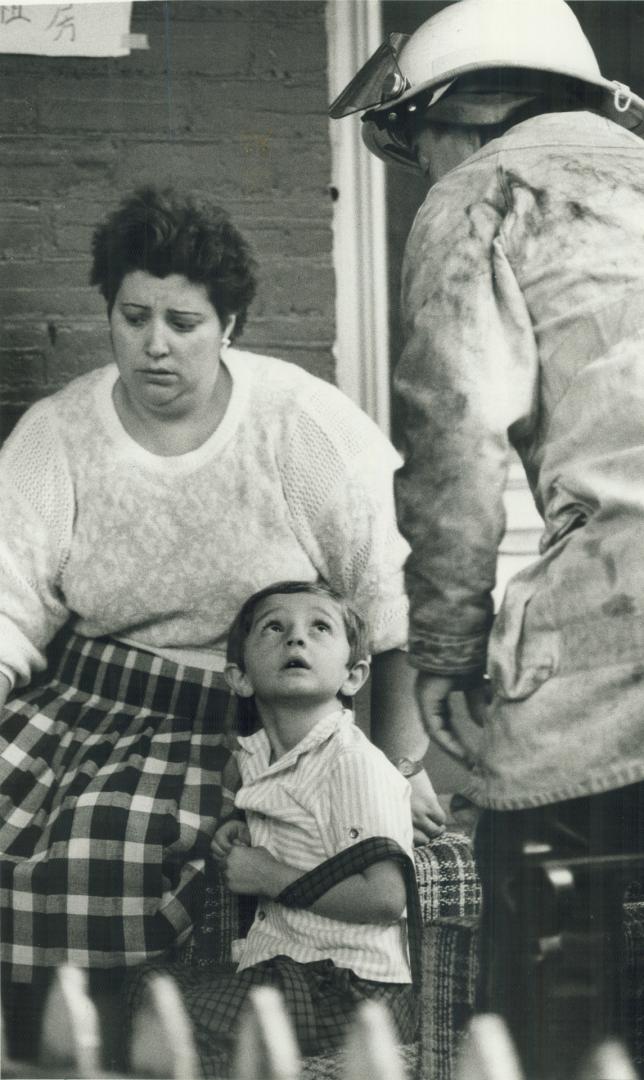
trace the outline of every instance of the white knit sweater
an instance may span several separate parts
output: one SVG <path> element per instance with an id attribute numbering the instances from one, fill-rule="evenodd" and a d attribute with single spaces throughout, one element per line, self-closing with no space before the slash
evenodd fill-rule
<path id="1" fill-rule="evenodd" d="M 356 601 L 370 620 L 374 652 L 405 644 L 407 606 L 401 571 L 408 550 L 395 525 L 391 478 L 399 457 L 374 424 L 337 389 L 284 361 L 230 349 L 225 360 L 234 384 L 225 417 L 212 436 L 197 450 L 178 456 L 158 456 L 144 449 L 125 432 L 112 404 L 112 390 L 118 373 L 114 364 L 91 372 L 29 409 L 0 452 L 0 670 L 20 685 L 44 665 L 44 648 L 68 618 L 78 632 L 89 637 L 110 635 L 179 661 L 217 670 L 223 667 L 226 633 L 241 603 L 255 590 L 280 579 L 323 579 Z"/>

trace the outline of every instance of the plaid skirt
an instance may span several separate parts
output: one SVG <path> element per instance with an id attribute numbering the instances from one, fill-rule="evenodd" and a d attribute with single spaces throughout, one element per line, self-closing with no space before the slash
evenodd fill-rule
<path id="1" fill-rule="evenodd" d="M 9 700 L 0 725 L 0 950 L 3 980 L 31 983 L 53 966 L 66 963 L 93 969 L 123 969 L 161 955 L 188 935 L 203 903 L 203 864 L 219 817 L 230 808 L 221 778 L 235 739 L 228 728 L 229 695 L 222 675 L 176 664 L 107 639 L 90 639 L 68 634 L 44 678 Z"/>
<path id="2" fill-rule="evenodd" d="M 360 978 L 350 970 L 336 967 L 331 960 L 300 963 L 283 954 L 236 973 L 232 964 L 198 970 L 180 964 L 151 966 L 139 970 L 128 979 L 126 1016 L 133 1016 L 142 1002 L 147 976 L 156 972 L 172 976 L 177 984 L 192 1025 L 194 1040 L 204 1078 L 221 1078 L 229 1076 L 241 1018 L 249 992 L 256 986 L 270 986 L 279 990 L 293 1025 L 300 1050 L 306 1055 L 325 1054 L 338 1050 L 344 1043 L 358 1006 L 366 1000 L 377 1000 L 386 1005 L 391 1015 L 401 1045 L 411 1043 L 415 1037 L 417 1005 L 412 985 L 377 982 Z"/>

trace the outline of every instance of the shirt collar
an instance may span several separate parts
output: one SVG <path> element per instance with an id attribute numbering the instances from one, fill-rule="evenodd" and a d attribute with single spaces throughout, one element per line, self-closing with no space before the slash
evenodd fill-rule
<path id="1" fill-rule="evenodd" d="M 277 771 L 293 766 L 300 757 L 325 742 L 343 726 L 349 723 L 354 723 L 352 711 L 342 708 L 334 708 L 332 712 L 321 718 L 310 732 L 284 755 L 274 762 L 270 763 L 271 746 L 264 728 L 247 737 L 238 736 L 238 742 L 242 750 L 252 755 L 257 755 L 257 764 L 261 763 L 266 770 Z"/>

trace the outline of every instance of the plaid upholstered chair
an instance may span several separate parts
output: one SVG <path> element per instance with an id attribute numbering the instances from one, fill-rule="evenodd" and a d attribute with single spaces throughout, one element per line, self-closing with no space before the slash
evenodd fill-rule
<path id="1" fill-rule="evenodd" d="M 405 1056 L 410 1066 L 421 1052 L 423 1080 L 451 1080 L 461 1037 L 473 1010 L 477 965 L 477 929 L 480 907 L 480 891 L 469 840 L 461 833 L 448 833 L 414 851 L 423 919 L 423 973 L 421 1021 L 418 1045 L 406 1051 Z M 204 967 L 230 959 L 231 942 L 239 936 L 243 917 L 237 898 L 230 894 L 221 879 L 215 863 L 208 868 L 203 920 L 191 939 L 181 950 L 182 961 Z M 305 1059 L 304 1080 L 334 1080 L 340 1073 L 340 1055 Z"/>
<path id="2" fill-rule="evenodd" d="M 473 1013 L 478 964 L 478 929 L 481 901 L 480 887 L 474 864 L 470 839 L 461 832 L 449 832 L 414 851 L 423 922 L 423 973 L 421 1020 L 417 1045 L 403 1051 L 411 1073 L 418 1054 L 422 1055 L 420 1074 L 423 1080 L 453 1080 L 466 1026 Z M 184 962 L 204 966 L 230 959 L 230 943 L 239 935 L 243 918 L 237 898 L 229 894 L 214 863 L 208 876 L 202 924 L 180 954 Z M 638 889 L 627 892 L 624 911 L 625 953 L 627 968 L 624 975 L 630 990 L 632 1013 L 627 1022 L 632 1034 L 636 1066 L 644 1066 L 644 898 Z M 342 1074 L 341 1054 L 309 1058 L 304 1061 L 303 1080 L 337 1080 Z"/>

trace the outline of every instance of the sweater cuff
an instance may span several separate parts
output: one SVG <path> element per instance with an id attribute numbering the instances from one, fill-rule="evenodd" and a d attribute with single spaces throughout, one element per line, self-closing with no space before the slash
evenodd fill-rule
<path id="1" fill-rule="evenodd" d="M 368 620 L 372 633 L 371 650 L 373 654 L 389 651 L 395 649 L 406 651 L 408 646 L 407 641 L 409 612 L 406 595 L 402 595 L 395 601 L 380 605 L 371 609 L 368 614 Z"/>
<path id="2" fill-rule="evenodd" d="M 411 630 L 409 648 L 409 662 L 412 666 L 431 674 L 476 680 L 482 678 L 486 670 L 488 635 L 465 636 L 442 633 L 434 634 L 425 632 L 421 635 L 415 635 Z"/>
<path id="3" fill-rule="evenodd" d="M 8 677 L 13 686 L 24 686 L 29 684 L 34 673 L 44 670 L 46 663 L 44 654 L 34 647 L 28 639 L 7 616 L 0 614 L 0 647 L 1 651 L 0 666 L 0 671 Z"/>

